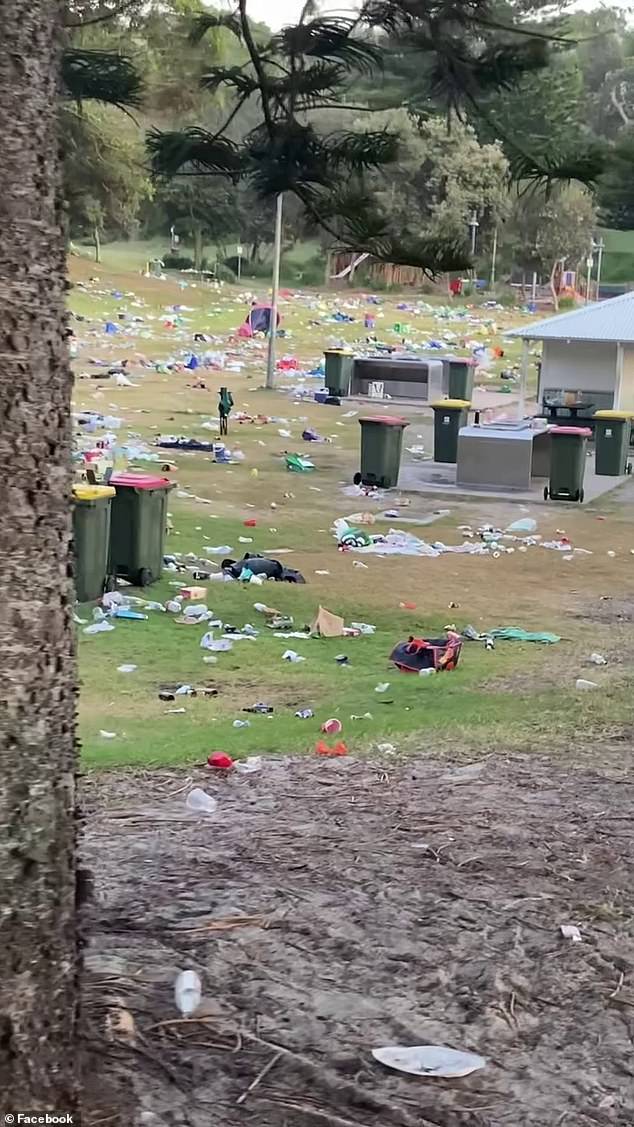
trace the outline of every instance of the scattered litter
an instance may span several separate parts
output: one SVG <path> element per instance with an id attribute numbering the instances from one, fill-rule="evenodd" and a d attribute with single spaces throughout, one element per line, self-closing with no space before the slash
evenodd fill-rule
<path id="1" fill-rule="evenodd" d="M 341 637 L 344 633 L 344 619 L 339 616 L 320 606 L 316 616 L 311 626 L 311 634 L 321 637 L 328 638 Z"/>
<path id="2" fill-rule="evenodd" d="M 134 664 L 123 664 L 117 667 L 117 671 L 121 673 L 127 674 L 132 673 L 137 670 L 138 666 Z"/>
<path id="3" fill-rule="evenodd" d="M 386 1066 L 402 1072 L 423 1077 L 453 1078 L 464 1077 L 486 1066 L 486 1059 L 473 1053 L 459 1051 L 444 1046 L 428 1045 L 410 1047 L 400 1046 L 386 1047 L 372 1050 L 372 1057 Z"/>
<path id="4" fill-rule="evenodd" d="M 239 729 L 246 728 L 250 727 L 250 721 L 237 719 L 233 721 L 233 729 Z"/>
<path id="5" fill-rule="evenodd" d="M 378 693 L 384 693 L 390 688 L 390 683 L 380 683 L 376 685 L 374 692 Z"/>
<path id="6" fill-rule="evenodd" d="M 92 635 L 104 632 L 109 632 L 115 629 L 115 626 L 111 623 L 104 619 L 93 623 L 83 629 L 83 633 L 87 635 Z"/>
<path id="7" fill-rule="evenodd" d="M 295 717 L 302 719 L 309 719 L 314 717 L 314 713 L 312 709 L 308 708 L 303 709 L 299 710 L 295 713 Z"/>
<path id="8" fill-rule="evenodd" d="M 194 1014 L 200 1004 L 202 997 L 202 987 L 200 978 L 195 971 L 188 970 L 180 972 L 176 979 L 174 987 L 174 994 L 176 1006 L 183 1017 L 187 1018 Z"/>
<path id="9" fill-rule="evenodd" d="M 318 741 L 315 748 L 315 751 L 318 756 L 330 758 L 341 757 L 345 756 L 349 753 L 346 745 L 342 740 L 330 748 L 324 741 Z"/>
<path id="10" fill-rule="evenodd" d="M 117 733 L 108 731 L 101 729 L 99 732 L 100 737 L 110 740 L 116 738 Z"/>
<path id="11" fill-rule="evenodd" d="M 331 718 L 323 723 L 321 726 L 321 731 L 326 734 L 331 735 L 337 735 L 342 732 L 343 728 L 342 722 L 335 718 Z"/>
<path id="12" fill-rule="evenodd" d="M 240 774 L 251 774 L 256 773 L 262 769 L 263 761 L 261 756 L 250 756 L 243 760 L 237 760 L 235 763 L 235 770 Z"/>
<path id="13" fill-rule="evenodd" d="M 592 653 L 589 658 L 589 662 L 597 666 L 604 666 L 608 664 L 607 659 L 602 655 L 598 653 Z"/>
<path id="14" fill-rule="evenodd" d="M 209 756 L 207 762 L 210 767 L 216 770 L 225 771 L 232 769 L 234 765 L 234 761 L 230 756 L 220 752 L 216 752 Z"/>
<path id="15" fill-rule="evenodd" d="M 576 681 L 575 686 L 578 691 L 590 691 L 595 689 L 599 687 L 597 683 L 583 678 L 578 678 Z"/>
<path id="16" fill-rule="evenodd" d="M 218 805 L 217 800 L 198 787 L 195 787 L 188 793 L 185 804 L 187 809 L 192 812 L 200 814 L 213 814 L 216 810 Z"/>
<path id="17" fill-rule="evenodd" d="M 563 938 L 571 940 L 573 942 L 582 942 L 582 937 L 579 928 L 574 925 L 566 924 L 560 926 L 560 931 Z"/>
<path id="18" fill-rule="evenodd" d="M 211 630 L 203 635 L 200 642 L 200 647 L 207 650 L 217 652 L 227 652 L 233 648 L 233 641 L 224 638 L 216 641 Z"/>
<path id="19" fill-rule="evenodd" d="M 305 661 L 305 657 L 301 656 L 294 651 L 289 649 L 284 652 L 282 656 L 282 660 L 287 661 L 291 663 L 297 663 Z"/>

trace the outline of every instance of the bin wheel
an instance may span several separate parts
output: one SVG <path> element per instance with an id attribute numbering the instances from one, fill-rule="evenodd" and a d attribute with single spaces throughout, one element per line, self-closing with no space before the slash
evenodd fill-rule
<path id="1" fill-rule="evenodd" d="M 150 570 L 146 568 L 140 570 L 138 578 L 138 586 L 143 588 L 151 585 L 153 580 L 153 576 Z"/>
<path id="2" fill-rule="evenodd" d="M 550 487 L 546 486 L 543 493 L 544 499 L 546 502 L 549 498 L 549 488 Z"/>
<path id="3" fill-rule="evenodd" d="M 578 494 L 578 500 L 581 505 L 584 501 L 584 497 L 585 495 L 583 489 L 581 489 Z"/>

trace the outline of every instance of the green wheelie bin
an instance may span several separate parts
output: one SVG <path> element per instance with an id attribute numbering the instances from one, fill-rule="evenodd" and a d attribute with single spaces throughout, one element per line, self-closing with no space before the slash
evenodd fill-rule
<path id="1" fill-rule="evenodd" d="M 631 466 L 628 462 L 628 458 L 633 415 L 631 411 L 607 410 L 595 411 L 595 473 L 601 476 L 621 476 L 631 471 Z"/>
<path id="2" fill-rule="evenodd" d="M 468 420 L 468 412 L 471 406 L 469 401 L 461 399 L 444 399 L 431 404 L 434 414 L 434 461 L 442 463 L 450 463 L 455 464 L 457 460 L 458 438 L 460 428 L 466 425 Z"/>
<path id="3" fill-rule="evenodd" d="M 152 475 L 127 472 L 113 475 L 109 480 L 117 492 L 112 504 L 111 537 L 111 570 L 114 575 L 123 577 L 135 586 L 145 587 L 159 579 L 162 572 L 167 516 L 167 502 L 172 483 L 167 479 Z"/>
<path id="4" fill-rule="evenodd" d="M 592 433 L 589 428 L 573 426 L 555 426 L 550 428 L 551 444 L 550 484 L 544 488 L 544 499 L 570 501 L 582 503 L 584 499 L 584 482 L 587 442 Z"/>
<path id="5" fill-rule="evenodd" d="M 354 359 L 354 354 L 347 350 L 339 349 L 325 350 L 325 384 L 331 396 L 344 397 L 349 396 Z"/>
<path id="6" fill-rule="evenodd" d="M 360 417 L 361 433 L 361 472 L 354 478 L 364 484 L 386 488 L 394 488 L 398 483 L 401 459 L 403 432 L 408 423 L 400 417 L 386 416 Z"/>
<path id="7" fill-rule="evenodd" d="M 447 379 L 446 386 L 447 394 L 450 399 L 459 399 L 472 402 L 475 366 L 471 359 L 452 356 L 442 357 L 443 365 Z"/>
<path id="8" fill-rule="evenodd" d="M 94 601 L 100 598 L 106 589 L 109 570 L 109 556 L 112 498 L 116 495 L 113 487 L 80 483 L 73 486 L 73 541 L 76 600 L 81 603 Z"/>

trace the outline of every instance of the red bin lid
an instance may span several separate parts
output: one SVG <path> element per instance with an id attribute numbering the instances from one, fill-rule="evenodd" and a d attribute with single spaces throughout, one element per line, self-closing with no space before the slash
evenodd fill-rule
<path id="1" fill-rule="evenodd" d="M 358 418 L 359 423 L 371 423 L 389 426 L 409 426 L 408 421 L 400 417 L 390 416 L 367 416 Z"/>
<path id="2" fill-rule="evenodd" d="M 114 486 L 134 488 L 144 490 L 154 490 L 168 488 L 172 486 L 172 482 L 165 478 L 149 474 L 139 474 L 128 472 L 113 474 L 110 479 L 110 484 Z"/>
<path id="3" fill-rule="evenodd" d="M 554 426 L 550 428 L 550 434 L 568 434 L 577 435 L 581 437 L 591 437 L 592 433 L 591 429 L 586 427 L 566 426 Z"/>

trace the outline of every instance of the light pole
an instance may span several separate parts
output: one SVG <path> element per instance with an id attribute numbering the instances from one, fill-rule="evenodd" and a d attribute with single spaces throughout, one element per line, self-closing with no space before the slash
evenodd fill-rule
<path id="1" fill-rule="evenodd" d="M 597 253 L 597 265 L 596 288 L 596 300 L 600 300 L 600 286 L 602 269 L 603 255 L 605 249 L 605 245 L 602 235 L 598 243 L 593 241 L 592 247 Z"/>
<path id="2" fill-rule="evenodd" d="M 469 227 L 471 232 L 471 253 L 472 257 L 475 257 L 477 232 L 480 225 L 478 219 L 476 210 L 474 210 L 472 217 L 469 223 Z"/>
<path id="3" fill-rule="evenodd" d="M 593 265 L 593 250 L 591 249 L 586 260 L 586 291 L 585 300 L 587 304 L 590 300 L 591 284 Z"/>
<path id="4" fill-rule="evenodd" d="M 276 204 L 276 214 L 272 287 L 271 314 L 269 333 L 266 380 L 266 388 L 273 388 L 275 383 L 276 357 L 277 313 L 281 255 L 283 208 L 283 196 L 281 192 L 277 197 Z"/>
<path id="5" fill-rule="evenodd" d="M 496 224 L 494 231 L 491 266 L 490 285 L 491 290 L 494 287 L 496 279 L 496 266 L 498 246 L 498 228 Z"/>

